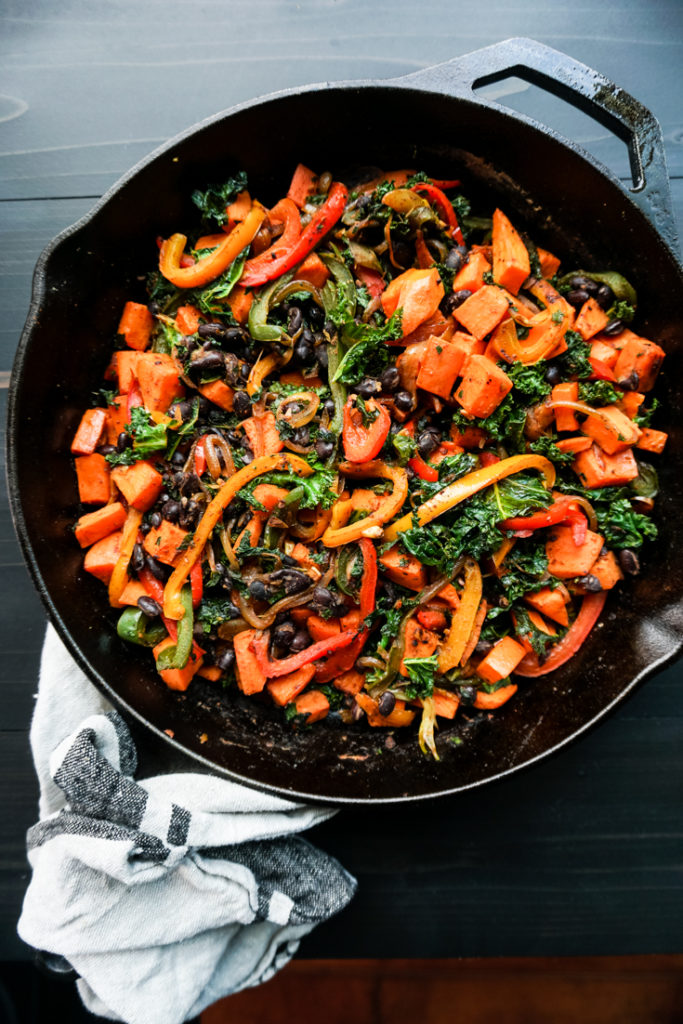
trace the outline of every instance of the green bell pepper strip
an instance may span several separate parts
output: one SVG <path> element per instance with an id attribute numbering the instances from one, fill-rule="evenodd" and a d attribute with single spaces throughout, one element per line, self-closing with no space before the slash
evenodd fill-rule
<path id="1" fill-rule="evenodd" d="M 278 342 L 285 331 L 281 326 L 266 323 L 271 306 L 271 301 L 275 293 L 281 286 L 292 278 L 292 273 L 281 278 L 279 278 L 268 287 L 255 297 L 250 309 L 248 319 L 248 328 L 251 335 L 256 341 Z"/>
<path id="2" fill-rule="evenodd" d="M 341 326 L 344 322 L 353 320 L 357 306 L 357 296 L 355 284 L 352 274 L 342 261 L 326 253 L 321 253 L 320 257 L 332 276 L 333 280 L 328 280 L 321 291 L 326 314 L 337 326 Z"/>
<path id="3" fill-rule="evenodd" d="M 175 645 L 170 645 L 160 652 L 157 661 L 157 670 L 162 671 L 170 669 L 183 669 L 187 664 L 192 648 L 194 619 L 192 601 L 192 591 L 190 585 L 184 585 L 180 593 L 180 599 L 184 612 L 183 616 L 177 623 L 177 639 Z"/>
<path id="4" fill-rule="evenodd" d="M 117 633 L 122 640 L 144 646 L 154 646 L 167 636 L 166 629 L 161 621 L 155 622 L 150 620 L 146 614 L 136 607 L 127 607 L 120 616 L 117 625 Z"/>

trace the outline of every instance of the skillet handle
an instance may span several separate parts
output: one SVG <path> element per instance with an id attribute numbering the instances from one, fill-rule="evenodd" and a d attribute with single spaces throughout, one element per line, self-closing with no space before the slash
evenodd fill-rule
<path id="1" fill-rule="evenodd" d="M 671 197 L 664 145 L 660 125 L 654 116 L 634 98 L 602 75 L 565 54 L 529 38 L 512 38 L 407 76 L 402 81 L 410 81 L 419 87 L 481 102 L 508 112 L 508 107 L 472 94 L 476 87 L 494 83 L 514 75 L 555 95 L 592 117 L 626 143 L 629 153 L 633 183 L 630 192 L 636 204 L 655 227 L 676 256 L 679 252 L 678 234 Z M 545 130 L 544 126 L 514 111 L 514 116 Z"/>

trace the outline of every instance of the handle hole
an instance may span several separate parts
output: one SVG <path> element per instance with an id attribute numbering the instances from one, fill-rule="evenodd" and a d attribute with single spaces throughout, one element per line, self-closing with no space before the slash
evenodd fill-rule
<path id="1" fill-rule="evenodd" d="M 473 92 L 482 99 L 496 103 L 534 119 L 566 138 L 574 141 L 611 170 L 617 176 L 631 187 L 639 187 L 632 173 L 631 156 L 627 139 L 615 132 L 624 130 L 616 120 L 607 115 L 615 123 L 612 131 L 597 119 L 577 108 L 573 103 L 558 96 L 514 73 L 504 73 L 479 79 L 473 86 Z"/>

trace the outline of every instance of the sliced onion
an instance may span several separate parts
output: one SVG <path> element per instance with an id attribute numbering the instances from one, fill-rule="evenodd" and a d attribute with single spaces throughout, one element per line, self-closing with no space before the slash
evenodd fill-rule
<path id="1" fill-rule="evenodd" d="M 597 532 L 598 522 L 595 511 L 592 505 L 585 497 L 572 495 L 563 495 L 563 497 L 569 497 L 572 503 L 580 506 L 585 512 L 588 520 L 590 531 Z"/>
<path id="2" fill-rule="evenodd" d="M 283 445 L 288 449 L 292 451 L 303 455 L 310 454 L 313 449 L 313 444 L 305 445 L 301 445 L 289 439 L 283 439 Z"/>
<path id="3" fill-rule="evenodd" d="M 279 407 L 277 418 L 282 419 L 289 423 L 292 427 L 297 428 L 308 424 L 314 418 L 320 403 L 320 397 L 315 392 L 303 390 L 293 394 L 282 401 Z M 287 406 L 298 401 L 306 404 L 305 408 L 296 413 L 287 411 Z"/>
<path id="4" fill-rule="evenodd" d="M 250 628 L 248 622 L 243 618 L 238 618 L 232 619 L 220 624 L 217 629 L 217 633 L 220 639 L 226 640 L 230 640 L 239 633 L 245 631 Z"/>
<path id="5" fill-rule="evenodd" d="M 308 281 L 304 279 L 294 279 L 275 290 L 269 304 L 271 308 L 285 300 L 290 295 L 296 292 L 304 291 L 308 292 L 317 305 L 324 309 L 324 303 L 320 291 Z"/>
<path id="6" fill-rule="evenodd" d="M 223 437 L 215 435 L 205 435 L 203 447 L 207 466 L 214 480 L 224 475 L 232 476 L 235 472 L 235 467 L 231 451 L 229 446 Z"/>

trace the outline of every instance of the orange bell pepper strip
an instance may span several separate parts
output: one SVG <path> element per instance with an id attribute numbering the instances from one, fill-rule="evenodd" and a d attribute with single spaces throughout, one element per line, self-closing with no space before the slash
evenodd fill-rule
<path id="1" fill-rule="evenodd" d="M 322 543 L 328 547 L 340 546 L 368 536 L 367 530 L 380 527 L 395 515 L 401 508 L 408 494 L 408 481 L 406 471 L 399 467 L 391 466 L 379 460 L 366 463 L 355 463 L 345 462 L 340 464 L 340 472 L 348 476 L 375 476 L 392 481 L 394 486 L 391 494 L 384 497 L 379 507 L 367 517 L 350 525 L 346 525 L 354 509 L 352 500 L 338 500 L 333 507 L 331 523 L 322 535 Z"/>
<path id="2" fill-rule="evenodd" d="M 133 553 L 133 549 L 137 541 L 139 528 L 142 521 L 143 512 L 131 506 L 128 510 L 122 533 L 120 552 L 111 577 L 108 590 L 110 604 L 114 607 L 121 607 L 120 599 L 126 585 L 129 581 L 128 566 Z"/>
<path id="3" fill-rule="evenodd" d="M 450 629 L 445 642 L 441 645 L 438 655 L 438 671 L 443 674 L 457 666 L 460 662 L 473 629 L 482 596 L 482 576 L 477 562 L 469 558 L 465 563 L 464 574 L 465 584 L 460 596 L 460 603 L 453 615 Z"/>
<path id="4" fill-rule="evenodd" d="M 183 617 L 184 612 L 180 597 L 180 591 L 195 564 L 200 558 L 205 545 L 226 508 L 240 489 L 253 479 L 267 472 L 288 470 L 300 476 L 310 476 L 313 472 L 312 468 L 301 458 L 289 452 L 258 457 L 238 471 L 223 484 L 207 507 L 195 531 L 190 544 L 179 556 L 178 563 L 164 589 L 163 612 L 168 619 L 177 620 Z"/>
<path id="5" fill-rule="evenodd" d="M 221 275 L 235 259 L 251 242 L 257 233 L 266 215 L 266 210 L 260 203 L 254 203 L 247 217 L 230 232 L 222 243 L 204 257 L 189 267 L 182 267 L 181 262 L 187 238 L 183 234 L 176 233 L 162 243 L 159 256 L 159 269 L 162 275 L 178 288 L 189 288 L 202 287 Z"/>
<path id="6" fill-rule="evenodd" d="M 412 528 L 417 517 L 417 525 L 424 525 L 484 488 L 510 475 L 528 469 L 536 469 L 542 472 L 546 488 L 552 487 L 555 481 L 555 469 L 551 462 L 543 456 L 531 454 L 510 457 L 466 475 L 445 488 L 416 509 L 390 525 L 384 532 L 384 541 L 395 541 L 402 532 Z"/>
<path id="7" fill-rule="evenodd" d="M 600 615 L 605 603 L 607 591 L 592 593 L 585 596 L 578 614 L 568 631 L 560 641 L 552 647 L 546 660 L 540 665 L 536 654 L 527 654 L 514 669 L 515 674 L 527 677 L 537 677 L 553 671 L 571 659 L 579 649 L 589 634 Z"/>

